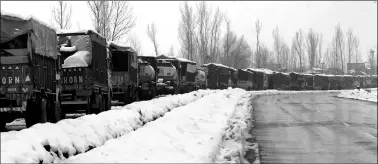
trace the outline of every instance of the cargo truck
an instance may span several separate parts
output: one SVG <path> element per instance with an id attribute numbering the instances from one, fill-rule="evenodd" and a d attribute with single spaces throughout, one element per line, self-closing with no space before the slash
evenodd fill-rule
<path id="1" fill-rule="evenodd" d="M 139 81 L 138 64 L 137 53 L 131 47 L 113 42 L 109 42 L 108 47 L 112 62 L 112 69 L 111 73 L 112 81 L 113 100 L 116 100 L 125 104 L 132 103 L 130 102 L 138 101 L 140 97 L 139 92 Z"/>
<path id="2" fill-rule="evenodd" d="M 96 114 L 110 109 L 111 92 L 109 73 L 111 63 L 109 54 L 107 52 L 107 47 L 105 38 L 92 30 L 68 31 L 61 30 L 57 33 L 58 37 L 58 44 L 60 47 L 60 52 L 64 60 L 62 67 L 63 69 L 63 76 L 62 103 L 63 111 L 66 113 L 71 113 L 84 112 L 88 114 Z"/>
<path id="3" fill-rule="evenodd" d="M 61 103 L 61 60 L 57 48 L 56 31 L 33 18 L 23 18 L 7 15 L 1 15 L 1 32 L 0 55 L 0 122 L 1 130 L 4 130 L 6 123 L 11 122 L 17 118 L 24 117 L 27 128 L 37 123 L 51 122 L 54 123 L 59 121 L 62 117 L 62 111 L 60 107 Z"/>
<path id="4" fill-rule="evenodd" d="M 139 75 L 140 99 L 144 100 L 153 99 L 156 95 L 156 90 L 155 71 L 151 65 L 150 64 L 150 63 L 141 59 L 138 59 L 139 68 L 138 75 Z"/>

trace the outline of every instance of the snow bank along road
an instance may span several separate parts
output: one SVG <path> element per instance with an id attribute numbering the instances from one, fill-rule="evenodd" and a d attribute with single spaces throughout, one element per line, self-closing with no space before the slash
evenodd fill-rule
<path id="1" fill-rule="evenodd" d="M 259 145 L 259 150 L 261 163 L 365 163 L 376 163 L 377 157 L 377 104 L 373 102 L 338 98 L 333 94 L 329 93 L 323 94 L 317 94 L 283 95 L 263 96 L 253 100 L 253 111 L 254 127 L 251 132 L 256 137 L 256 141 Z"/>
<path id="2" fill-rule="evenodd" d="M 1 133 L 1 163 L 41 163 L 39 162 L 47 163 L 58 162 L 73 156 L 87 152 L 92 149 L 104 145 L 106 141 L 125 135 L 141 127 L 147 123 L 155 120 L 168 112 L 178 108 L 178 107 L 187 105 L 209 95 L 219 92 L 218 90 L 200 90 L 193 92 L 180 95 L 168 96 L 148 101 L 137 102 L 123 107 L 112 107 L 112 110 L 101 113 L 97 115 L 88 115 L 74 119 L 66 119 L 54 124 L 49 123 L 37 124 L 29 128 L 18 131 L 14 131 Z"/>
<path id="3" fill-rule="evenodd" d="M 377 102 L 377 88 L 372 88 L 368 89 L 365 90 L 363 89 L 358 90 L 358 89 L 352 90 L 348 90 L 340 91 L 342 92 L 338 95 L 336 96 L 339 97 L 346 98 L 355 99 L 368 101 Z"/>
<path id="4" fill-rule="evenodd" d="M 215 157 L 219 151 L 219 145 L 222 141 L 224 130 L 227 125 L 229 119 L 233 114 L 235 110 L 246 107 L 248 102 L 246 96 L 246 91 L 239 89 L 230 89 L 228 90 L 223 90 L 218 93 L 205 97 L 193 103 L 178 108 L 168 113 L 163 117 L 155 121 L 149 123 L 137 130 L 129 133 L 119 138 L 107 141 L 105 145 L 84 154 L 77 155 L 62 162 L 66 163 L 111 162 L 136 163 L 134 162 L 150 163 L 148 162 L 159 163 L 173 162 L 182 163 L 208 163 L 213 162 Z M 244 94 L 244 100 L 242 97 Z"/>

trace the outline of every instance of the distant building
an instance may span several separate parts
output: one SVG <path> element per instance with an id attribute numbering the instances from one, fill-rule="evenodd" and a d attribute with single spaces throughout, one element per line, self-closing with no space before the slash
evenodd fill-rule
<path id="1" fill-rule="evenodd" d="M 368 73 L 371 69 L 365 64 L 367 63 L 347 63 L 347 74 L 354 75 L 364 75 Z"/>

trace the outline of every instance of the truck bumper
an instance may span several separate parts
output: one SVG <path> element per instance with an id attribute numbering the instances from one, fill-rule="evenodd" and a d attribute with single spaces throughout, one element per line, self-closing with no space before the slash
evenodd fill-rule
<path id="1" fill-rule="evenodd" d="M 22 105 L 21 107 L 0 107 L 0 112 L 25 112 L 26 110 L 26 106 L 27 104 L 25 100 L 24 102 L 23 100 Z"/>

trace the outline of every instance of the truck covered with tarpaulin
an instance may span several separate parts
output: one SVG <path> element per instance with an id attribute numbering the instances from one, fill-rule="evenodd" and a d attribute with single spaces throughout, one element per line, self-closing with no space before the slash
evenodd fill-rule
<path id="1" fill-rule="evenodd" d="M 353 89 L 354 87 L 354 77 L 350 75 L 344 75 L 343 78 L 344 78 L 343 83 L 343 89 Z"/>
<path id="2" fill-rule="evenodd" d="M 206 67 L 208 72 L 207 83 L 208 87 L 211 89 L 225 89 L 230 85 L 229 81 L 231 77 L 229 67 L 221 64 L 211 63 L 207 63 L 209 64 L 203 64 L 202 67 Z"/>
<path id="3" fill-rule="evenodd" d="M 272 78 L 273 88 L 271 89 L 284 90 L 289 89 L 290 81 L 290 76 L 285 73 L 279 72 L 275 72 L 272 74 Z"/>
<path id="4" fill-rule="evenodd" d="M 322 74 L 318 74 L 314 76 L 314 89 L 317 90 L 328 90 L 329 88 L 329 81 L 328 77 L 329 75 Z"/>
<path id="5" fill-rule="evenodd" d="M 24 18 L 17 16 L 2 13 L 0 21 L 1 30 L 0 53 L 0 75 L 1 79 L 0 86 L 0 128 L 3 128 L 7 122 L 11 122 L 15 119 L 21 117 L 25 117 L 26 126 L 29 127 L 37 123 L 43 123 L 47 121 L 52 122 L 58 122 L 63 116 L 60 106 L 61 102 L 61 61 L 60 56 L 57 50 L 57 36 L 55 30 L 34 18 Z"/>
<path id="6" fill-rule="evenodd" d="M 304 89 L 307 90 L 313 90 L 314 88 L 314 81 L 313 83 L 314 79 L 314 75 L 312 74 L 303 74 L 304 81 L 305 85 L 304 83 Z"/>
<path id="7" fill-rule="evenodd" d="M 290 90 L 301 90 L 303 89 L 305 84 L 304 81 L 303 74 L 301 74 L 294 72 L 292 72 L 288 75 L 290 76 L 290 86 L 289 84 Z"/>
<path id="8" fill-rule="evenodd" d="M 244 69 L 238 69 L 237 74 L 238 79 L 237 81 L 237 85 L 235 85 L 239 88 L 243 88 L 242 89 L 248 90 L 248 91 L 253 89 L 253 73 Z"/>
<path id="9" fill-rule="evenodd" d="M 62 30 L 57 31 L 59 49 L 64 59 L 63 68 L 63 87 L 62 106 L 65 112 L 70 113 L 84 112 L 88 114 L 97 113 L 110 109 L 111 101 L 111 89 L 112 85 L 111 76 L 117 77 L 119 79 L 115 74 L 110 73 L 111 69 L 111 57 L 112 52 L 108 52 L 106 39 L 95 31 L 89 30 L 80 30 L 76 31 Z M 134 58 L 134 66 L 137 61 Z"/>
<path id="10" fill-rule="evenodd" d="M 329 83 L 329 90 L 337 90 L 341 89 L 342 84 L 342 80 L 341 76 L 333 75 L 329 76 L 328 75 Z"/>
<path id="11" fill-rule="evenodd" d="M 268 89 L 269 83 L 269 79 L 273 73 L 274 72 L 266 69 L 265 69 L 247 68 L 248 71 L 252 72 L 254 76 L 253 81 L 254 88 L 255 90 L 259 90 Z"/>

